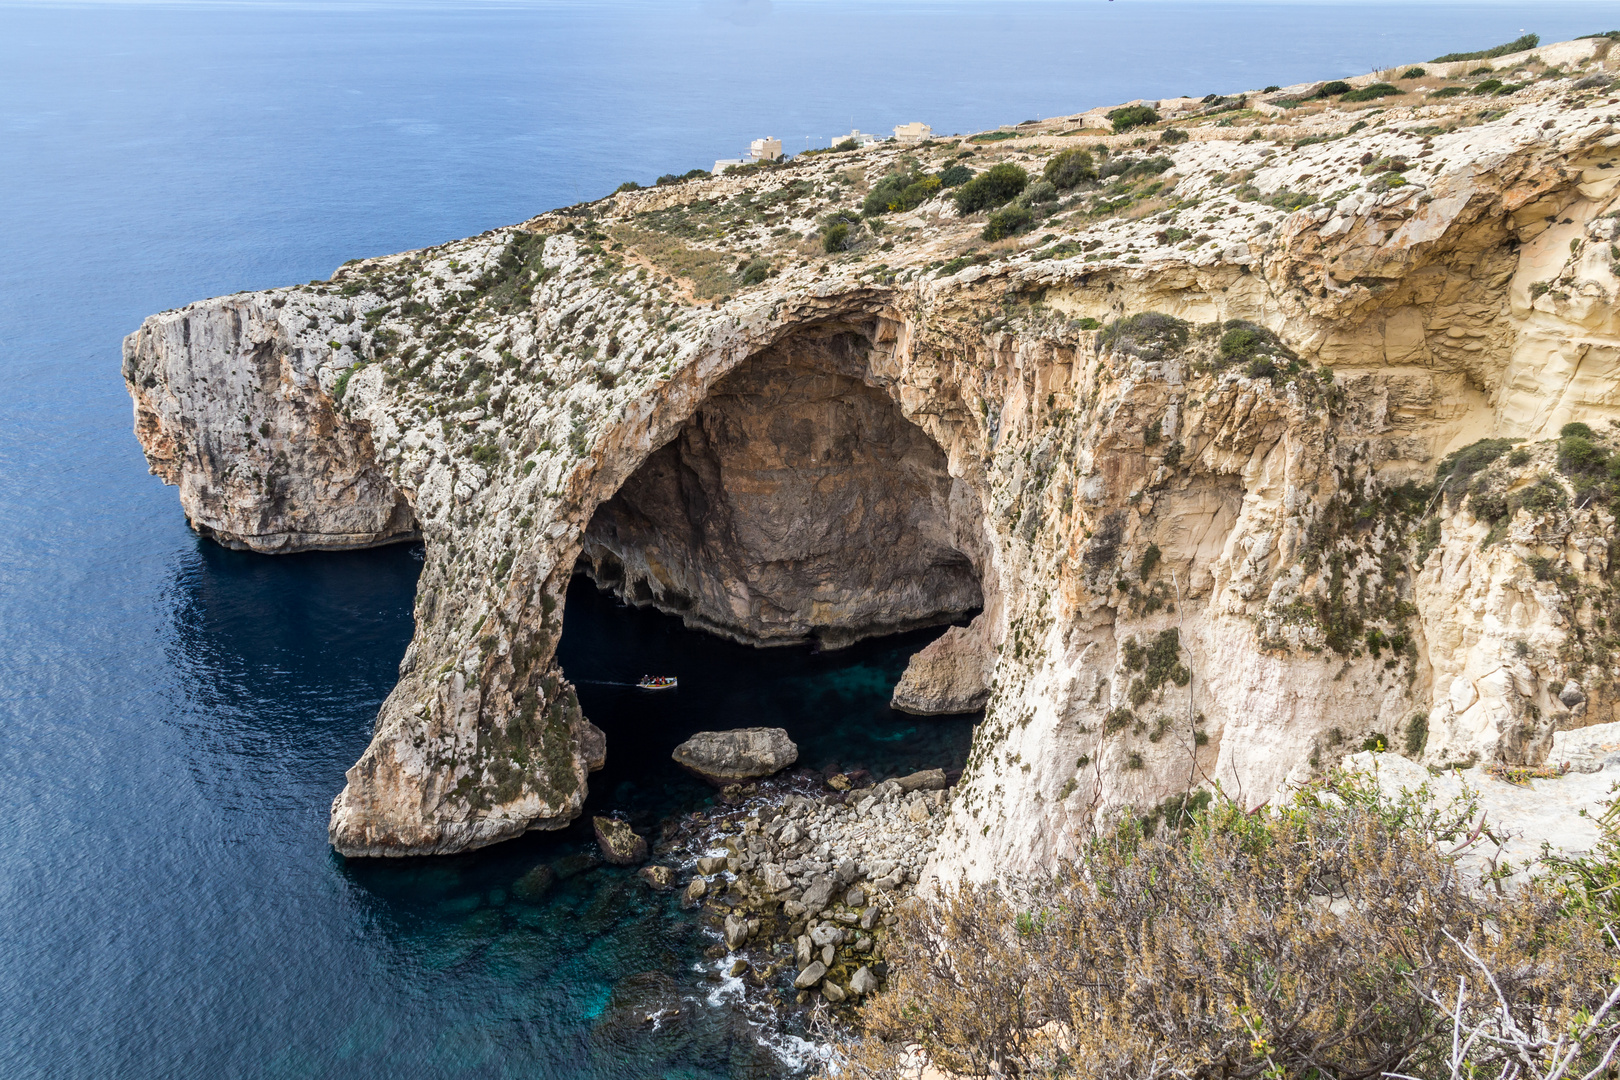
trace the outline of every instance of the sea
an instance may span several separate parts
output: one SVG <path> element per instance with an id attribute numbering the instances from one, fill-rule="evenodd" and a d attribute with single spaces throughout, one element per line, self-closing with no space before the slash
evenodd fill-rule
<path id="1" fill-rule="evenodd" d="M 940 133 L 968 132 L 1141 97 L 1215 93 L 1349 75 L 1538 33 L 1548 42 L 1616 28 L 1620 8 L 1601 2 L 1238 3 L 1159 0 L 665 0 L 661 2 L 353 2 L 0 3 L 0 1078 L 714 1078 L 791 1076 L 816 1067 L 815 1049 L 791 1019 L 760 1020 L 709 956 L 713 931 L 625 871 L 597 865 L 583 825 L 453 858 L 346 862 L 326 845 L 328 806 L 363 747 L 409 638 L 421 550 L 411 545 L 348 553 L 263 556 L 225 550 L 189 532 L 174 492 L 146 473 L 120 374 L 120 342 L 147 314 L 208 296 L 323 278 L 346 259 L 432 245 L 739 154 L 753 137 L 778 136 L 789 153 L 918 120 Z M 568 595 L 560 660 L 608 742 L 608 766 L 592 778 L 587 813 L 622 812 L 643 832 L 708 807 L 714 794 L 673 767 L 667 752 L 693 730 L 750 725 L 788 727 L 808 769 L 867 768 L 877 776 L 964 763 L 974 717 L 915 719 L 887 709 L 890 688 L 929 632 L 865 642 L 842 652 L 748 649 L 619 604 L 578 578 Z M 682 1001 L 678 1019 L 650 1026 L 639 1007 L 651 986 Z M 678 674 L 680 690 L 653 698 L 626 685 L 643 673 Z"/>

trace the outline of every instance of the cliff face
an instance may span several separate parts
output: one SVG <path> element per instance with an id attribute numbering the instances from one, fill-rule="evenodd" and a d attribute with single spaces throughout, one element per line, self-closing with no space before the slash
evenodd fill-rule
<path id="1" fill-rule="evenodd" d="M 1191 139 L 1134 150 L 1131 136 L 1030 138 L 829 155 L 759 174 L 624 194 L 443 247 L 345 266 L 328 283 L 206 301 L 149 318 L 124 346 L 139 438 L 196 528 L 227 543 L 267 551 L 425 540 L 416 633 L 368 748 L 332 807 L 331 840 L 346 855 L 458 851 L 571 820 L 606 749 L 553 658 L 565 585 L 581 558 L 600 582 L 746 642 L 845 639 L 982 612 L 908 672 L 903 703 L 922 712 L 988 686 L 988 703 L 934 868 L 978 876 L 1043 865 L 1095 825 L 1215 782 L 1253 805 L 1379 738 L 1425 763 L 1541 761 L 1555 731 L 1614 718 L 1610 504 L 1553 440 L 1570 420 L 1591 424 L 1596 456 L 1607 455 L 1620 365 L 1614 203 L 1620 148 L 1610 101 L 1553 78 L 1486 109 L 1451 98 L 1242 113 L 1246 126 L 1183 115 Z M 832 256 L 813 238 L 888 173 L 1009 160 L 1033 169 L 1074 142 L 1111 144 L 1117 180 L 1028 208 L 1039 221 L 1026 237 L 980 245 L 984 222 L 932 197 Z"/>

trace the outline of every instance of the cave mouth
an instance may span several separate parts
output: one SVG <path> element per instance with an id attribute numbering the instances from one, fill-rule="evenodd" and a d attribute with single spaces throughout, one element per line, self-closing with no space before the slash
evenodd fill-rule
<path id="1" fill-rule="evenodd" d="M 816 643 L 824 648 L 841 648 L 865 638 L 961 621 L 982 608 L 978 531 L 981 513 L 975 493 L 948 474 L 944 452 L 923 430 L 906 419 L 885 391 L 866 382 L 874 327 L 827 322 L 806 327 L 756 354 L 720 380 L 672 440 L 654 452 L 595 513 L 585 532 L 579 569 L 630 604 L 676 613 L 690 626 L 755 646 Z"/>

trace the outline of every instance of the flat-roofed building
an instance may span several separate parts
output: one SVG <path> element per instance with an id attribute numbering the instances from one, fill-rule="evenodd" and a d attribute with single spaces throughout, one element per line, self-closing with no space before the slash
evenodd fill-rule
<path id="1" fill-rule="evenodd" d="M 893 130 L 895 140 L 904 143 L 913 143 L 925 141 L 932 138 L 932 131 L 929 125 L 919 122 L 915 122 L 897 126 Z"/>

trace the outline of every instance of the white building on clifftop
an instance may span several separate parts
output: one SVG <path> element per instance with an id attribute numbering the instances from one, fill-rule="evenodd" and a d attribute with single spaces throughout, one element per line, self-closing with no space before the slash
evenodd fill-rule
<path id="1" fill-rule="evenodd" d="M 736 159 L 717 159 L 711 171 L 712 175 L 720 175 L 728 168 L 738 166 L 748 166 L 766 162 L 780 161 L 784 153 L 781 140 L 772 136 L 751 140 L 748 156 Z"/>

